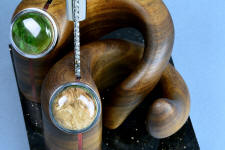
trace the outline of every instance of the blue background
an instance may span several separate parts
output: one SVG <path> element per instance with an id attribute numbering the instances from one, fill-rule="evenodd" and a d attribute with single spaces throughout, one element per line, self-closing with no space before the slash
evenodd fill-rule
<path id="1" fill-rule="evenodd" d="M 165 2 L 170 11 L 174 21 L 175 29 L 175 43 L 173 52 L 173 56 L 176 68 L 177 68 L 184 78 L 189 88 L 191 96 L 191 118 L 200 146 L 202 150 L 224 150 L 225 134 L 225 0 L 216 0 L 212 1 L 208 0 L 166 0 Z"/>
<path id="2" fill-rule="evenodd" d="M 223 0 L 164 0 L 171 13 L 175 27 L 175 41 L 173 53 L 173 58 L 177 69 L 181 73 L 189 87 L 191 95 L 191 118 L 200 146 L 202 150 L 218 150 L 225 149 L 223 145 L 225 141 L 225 1 Z M 25 150 L 29 149 L 25 129 L 24 122 L 21 109 L 15 80 L 8 50 L 10 18 L 11 18 L 13 12 L 20 0 L 1 0 L 0 5 L 0 21 L 1 25 L 0 30 L 0 45 L 1 49 L 0 62 L 0 85 L 1 83 L 0 92 L 1 97 L 0 104 L 0 149 L 9 150 Z"/>

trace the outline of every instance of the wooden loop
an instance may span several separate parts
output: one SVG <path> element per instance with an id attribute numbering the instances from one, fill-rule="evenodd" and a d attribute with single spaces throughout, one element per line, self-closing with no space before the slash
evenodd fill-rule
<path id="1" fill-rule="evenodd" d="M 106 103 L 108 103 L 106 108 L 105 106 L 106 118 L 110 118 L 110 120 L 105 120 L 105 126 L 112 129 L 118 127 L 135 107 L 139 104 L 150 91 L 154 88 L 167 64 L 171 54 L 174 37 L 174 32 L 172 20 L 168 11 L 164 4 L 161 0 L 93 0 L 87 0 L 87 19 L 81 23 L 81 38 L 83 43 L 86 43 L 95 40 L 112 31 L 124 27 L 135 27 L 143 34 L 145 41 L 145 48 L 143 58 L 139 64 L 131 74 L 112 92 L 111 99 Z M 59 36 L 62 42 L 58 42 L 54 52 L 50 53 L 49 58 L 39 63 L 34 62 L 36 69 L 33 69 L 35 82 L 33 82 L 37 90 L 38 96 L 42 80 L 49 68 L 53 62 L 51 58 L 55 60 L 59 57 L 59 48 L 65 46 L 72 28 L 71 23 L 66 22 L 65 11 L 65 3 L 62 8 L 61 2 L 62 3 L 66 2 L 61 0 L 54 0 L 47 11 L 55 18 L 59 18 L 56 22 L 59 26 L 61 35 Z M 24 66 L 26 65 L 15 65 L 18 71 L 18 81 L 21 90 L 27 98 L 32 99 L 30 83 L 27 79 L 26 70 L 30 70 Z M 27 7 L 32 7 L 43 8 L 45 2 L 36 0 L 32 3 L 27 0 L 25 0 L 18 7 L 15 13 Z M 21 64 L 27 62 L 22 60 Z M 18 68 L 23 68 L 24 72 Z"/>
<path id="2" fill-rule="evenodd" d="M 105 120 L 104 125 L 109 128 L 113 129 L 118 127 L 130 113 L 145 97 L 155 86 L 159 80 L 163 71 L 167 65 L 171 54 L 174 37 L 174 32 L 172 20 L 166 7 L 161 0 L 122 0 L 87 0 L 87 19 L 83 22 L 81 22 L 81 39 L 83 44 L 97 39 L 103 35 L 116 29 L 124 27 L 133 27 L 139 30 L 143 34 L 145 41 L 145 48 L 142 60 L 134 70 L 120 85 L 116 87 L 112 93 L 111 98 L 108 102 L 108 106 L 104 108 L 106 113 L 104 114 L 106 118 L 110 118 L 110 120 Z"/>
<path id="3" fill-rule="evenodd" d="M 147 119 L 147 128 L 149 133 L 153 136 L 157 138 L 162 138 L 167 137 L 173 134 L 179 130 L 183 126 L 187 119 L 190 111 L 190 98 L 187 86 L 182 78 L 172 65 L 169 64 L 164 71 L 160 79 L 159 86 L 160 86 L 164 97 L 157 100 L 150 106 L 150 108 Z M 86 46 L 92 52 L 90 62 L 91 73 L 94 80 L 97 86 L 100 91 L 107 91 L 104 89 L 120 84 L 120 82 L 130 74 L 140 62 L 143 54 L 143 46 L 130 43 L 118 40 L 104 40 L 101 47 L 95 42 L 96 45 L 94 47 L 94 43 Z M 105 114 L 110 113 L 104 108 L 103 117 L 104 125 L 108 120 L 112 120 L 112 118 L 108 118 Z M 104 103 L 111 100 L 110 95 L 104 99 Z M 116 123 L 120 119 L 113 118 Z M 121 114 L 121 111 L 117 111 L 118 115 Z M 107 105 L 104 105 L 103 108 L 107 107 Z"/>

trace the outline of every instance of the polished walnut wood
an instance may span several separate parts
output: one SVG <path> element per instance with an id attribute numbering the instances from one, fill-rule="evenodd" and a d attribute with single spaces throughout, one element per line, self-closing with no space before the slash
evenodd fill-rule
<path id="1" fill-rule="evenodd" d="M 149 133 L 153 136 L 157 138 L 164 138 L 169 136 L 173 134 L 179 130 L 183 126 L 187 119 L 189 115 L 190 109 L 190 98 L 188 89 L 183 79 L 179 73 L 175 69 L 171 64 L 168 64 L 162 75 L 158 84 L 160 88 L 162 94 L 163 92 L 162 98 L 154 101 L 152 105 L 150 106 L 148 115 L 147 116 L 147 129 Z M 96 56 L 95 52 L 91 57 L 96 59 L 92 64 L 92 75 L 95 82 L 99 90 L 105 92 L 107 87 L 112 87 L 119 84 L 131 73 L 140 62 L 143 55 L 143 46 L 122 41 L 118 40 L 108 40 L 104 42 L 109 48 L 104 52 L 106 56 L 102 55 L 101 58 Z M 104 109 L 105 105 L 103 105 L 103 121 L 105 126 L 108 120 L 120 121 L 115 118 L 112 119 L 104 114 L 108 114 L 107 109 Z M 107 101 L 110 101 L 110 94 L 102 101 L 107 104 Z M 101 53 L 100 47 L 98 53 Z M 122 111 L 117 112 L 119 113 L 123 113 Z M 114 49 L 110 48 L 113 47 Z M 109 54 L 109 56 L 106 55 Z"/>
<path id="2" fill-rule="evenodd" d="M 157 138 L 164 138 L 169 136 L 173 134 L 179 130 L 183 126 L 187 119 L 189 114 L 190 108 L 190 98 L 188 89 L 183 79 L 179 73 L 175 69 L 171 64 L 168 64 L 162 75 L 158 84 L 161 88 L 162 98 L 155 101 L 150 107 L 149 112 L 147 118 L 147 129 L 149 133 L 153 136 Z M 97 86 L 100 91 L 107 91 L 103 89 L 117 85 L 130 74 L 140 62 L 143 54 L 143 47 L 140 45 L 133 44 L 122 41 L 116 40 L 112 41 L 104 41 L 108 47 L 113 47 L 114 51 L 109 49 L 103 53 L 109 53 L 111 52 L 110 56 L 100 58 L 96 57 L 96 61 L 92 63 L 94 67 L 92 72 L 93 78 Z M 118 121 L 117 118 L 107 118 L 107 109 L 104 109 L 105 105 L 103 107 L 103 121 L 105 126 L 108 120 L 113 120 Z M 110 99 L 110 93 L 107 98 L 106 96 L 103 103 L 107 103 Z M 123 110 L 118 112 L 118 113 L 122 113 Z"/>
<path id="3" fill-rule="evenodd" d="M 147 129 L 149 133 L 153 136 L 157 138 L 164 138 L 169 136 L 173 134 L 177 131 L 183 126 L 187 119 L 189 114 L 190 108 L 190 98 L 188 89 L 183 79 L 179 73 L 175 69 L 171 64 L 168 64 L 162 75 L 158 84 L 160 87 L 163 98 L 156 100 L 150 108 L 147 119 Z M 109 49 L 103 53 L 112 53 L 108 56 L 100 58 L 96 57 L 96 61 L 92 63 L 94 67 L 92 72 L 93 78 L 97 86 L 100 91 L 106 91 L 103 89 L 117 85 L 130 74 L 140 62 L 143 54 L 143 47 L 140 45 L 133 44 L 122 41 L 116 40 L 112 41 L 104 41 L 108 47 L 114 47 L 114 51 Z M 113 120 L 118 121 L 117 118 L 106 118 L 109 116 L 106 116 L 108 110 L 104 108 L 105 104 L 103 107 L 103 116 L 104 126 L 108 120 Z M 103 103 L 107 103 L 110 99 L 110 93 L 107 98 L 106 96 Z M 118 112 L 118 113 L 122 113 L 123 110 Z"/>
<path id="4" fill-rule="evenodd" d="M 130 113 L 134 109 L 141 103 L 146 96 L 155 86 L 159 80 L 162 73 L 168 63 L 171 54 L 174 37 L 173 23 L 167 8 L 161 0 L 108 0 L 87 0 L 87 19 L 81 23 L 81 37 L 82 43 L 86 43 L 98 39 L 102 36 L 110 32 L 123 27 L 135 27 L 143 34 L 145 41 L 145 47 L 143 57 L 138 66 L 137 65 L 131 74 L 112 91 L 111 99 L 104 108 L 106 113 L 104 115 L 110 120 L 105 120 L 105 126 L 112 129 L 117 128 L 125 119 Z M 27 98 L 34 101 L 39 102 L 39 97 L 41 85 L 43 79 L 52 64 L 68 49 L 62 47 L 66 45 L 65 43 L 71 38 L 72 27 L 71 22 L 66 21 L 65 10 L 65 3 L 58 0 L 54 0 L 47 11 L 52 15 L 59 27 L 60 34 L 58 42 L 55 49 L 45 57 L 39 60 L 29 60 L 20 56 L 15 52 L 14 57 L 18 81 L 20 89 Z M 43 8 L 46 3 L 45 1 L 38 1 L 36 0 L 32 1 L 24 0 L 18 7 L 15 12 L 15 14 L 21 10 L 30 7 Z"/>
<path id="5" fill-rule="evenodd" d="M 67 21 L 66 16 L 66 0 L 55 0 L 49 5 L 48 10 L 44 8 L 46 4 L 47 0 L 23 0 L 18 6 L 15 11 L 13 16 L 14 16 L 21 11 L 27 8 L 38 8 L 44 10 L 51 15 L 55 22 L 58 28 L 58 40 L 54 49 L 50 53 L 43 57 L 38 59 L 29 59 L 24 57 L 19 54 L 13 49 L 13 57 L 15 66 L 15 70 L 17 75 L 18 83 L 19 88 L 22 93 L 28 100 L 38 103 L 40 103 L 40 94 L 42 82 L 50 67 L 60 58 L 67 52 L 62 49 L 69 49 L 65 47 L 72 46 L 72 42 L 73 38 L 71 35 L 73 34 L 73 22 Z"/>
<path id="6" fill-rule="evenodd" d="M 51 120 L 49 112 L 49 102 L 52 95 L 57 88 L 67 83 L 80 82 L 84 83 L 88 85 L 98 93 L 98 91 L 90 74 L 89 67 L 90 65 L 88 56 L 90 56 L 89 53 L 82 53 L 81 62 L 81 71 L 82 77 L 79 81 L 75 76 L 74 67 L 74 56 L 72 51 L 58 62 L 52 68 L 47 75 L 43 83 L 43 86 L 41 96 L 43 123 L 45 141 L 48 149 L 53 150 L 74 150 L 78 149 L 78 140 L 76 135 L 66 133 L 60 130 L 55 126 Z M 102 133 L 102 117 L 101 115 L 97 122 L 93 128 L 83 134 L 83 150 L 97 150 L 101 149 Z M 84 55 L 87 58 L 83 58 Z"/>
<path id="7" fill-rule="evenodd" d="M 74 57 L 73 52 L 71 52 L 53 66 L 44 80 L 43 85 L 41 97 L 43 122 L 44 131 L 44 135 L 47 147 L 52 150 L 75 150 L 77 147 L 77 139 L 75 135 L 71 135 L 67 134 L 55 127 L 49 116 L 49 104 L 50 98 L 55 90 L 60 86 L 67 83 L 74 82 L 82 82 L 89 85 L 91 87 L 98 93 L 98 89 L 102 90 L 107 87 L 111 86 L 112 84 L 119 83 L 121 76 L 125 77 L 133 68 L 132 66 L 130 69 L 128 63 L 135 63 L 142 58 L 142 50 L 138 51 L 139 46 L 135 45 L 131 45 L 127 42 L 116 40 L 114 41 L 108 40 L 91 43 L 82 47 L 81 56 L 81 72 L 82 78 L 79 80 L 77 80 L 74 74 Z M 94 150 L 101 149 L 101 144 L 102 122 L 101 116 L 96 125 L 88 132 L 84 133 L 83 142 L 83 149 L 88 150 Z M 129 62 L 125 59 L 130 57 Z M 112 82 L 113 79 L 116 82 Z"/>
<path id="8" fill-rule="evenodd" d="M 106 40 L 102 41 L 99 41 L 82 46 L 81 56 L 81 71 L 82 79 L 79 81 L 75 79 L 74 72 L 74 65 L 73 52 L 70 53 L 61 60 L 51 69 L 46 78 L 43 85 L 42 94 L 42 103 L 44 126 L 44 133 L 46 142 L 48 147 L 55 150 L 60 149 L 76 149 L 77 140 L 75 136 L 64 133 L 55 127 L 51 121 L 49 115 L 49 101 L 52 94 L 59 86 L 69 82 L 83 82 L 89 85 L 98 93 L 98 89 L 103 92 L 107 88 L 118 84 L 130 74 L 141 61 L 143 54 L 144 49 L 142 45 L 132 44 L 131 43 L 119 40 Z M 168 123 L 170 128 L 164 128 L 159 132 L 167 134 L 170 130 L 176 131 L 182 126 L 189 112 L 189 103 L 183 103 L 182 108 L 184 113 L 179 114 L 171 116 L 171 123 L 169 120 L 166 122 L 159 122 L 156 126 L 166 126 Z M 99 145 L 101 145 L 101 132 L 102 128 L 101 123 L 101 119 L 99 121 L 90 133 L 89 132 L 85 133 L 84 140 L 88 146 L 84 149 L 101 149 Z M 164 76 L 168 74 L 167 72 L 174 73 L 174 69 L 169 65 L 163 75 Z M 183 85 L 177 85 L 180 82 L 171 82 L 175 80 L 171 80 L 170 84 L 166 84 L 168 88 L 170 85 L 175 85 L 180 88 L 183 88 Z M 107 113 L 107 109 L 104 109 L 103 115 L 104 117 L 104 123 L 111 118 L 106 118 L 105 113 Z M 183 99 L 178 99 L 174 101 L 177 106 L 182 103 Z M 113 100 L 108 97 L 104 98 L 104 103 Z M 165 113 L 161 116 L 161 120 L 169 114 Z M 171 93 L 176 95 L 176 91 L 168 89 Z M 182 120 L 180 120 L 175 117 L 180 114 L 180 118 L 185 118 Z M 154 120 L 147 123 L 152 127 L 152 121 L 154 125 Z M 162 78 L 159 83 L 163 85 L 164 80 Z M 162 110 L 166 112 L 167 108 L 163 106 Z M 149 133 L 155 136 L 151 130 Z M 159 104 L 164 104 L 160 102 L 155 101 Z M 168 94 L 166 98 L 170 98 Z M 178 108 L 174 107 L 174 111 Z M 178 128 L 177 124 L 181 124 Z M 117 121 L 117 118 L 112 119 Z M 172 121 L 176 120 L 178 123 Z M 150 118 L 153 117 L 149 114 Z M 92 141 L 94 143 L 88 143 Z M 177 75 L 175 71 L 175 76 Z"/>
<path id="9" fill-rule="evenodd" d="M 110 120 L 104 120 L 105 126 L 111 129 L 117 128 L 125 119 L 130 113 L 134 109 L 139 105 L 150 91 L 155 87 L 161 76 L 163 71 L 167 65 L 171 54 L 174 37 L 174 32 L 172 20 L 166 7 L 161 0 L 87 0 L 87 19 L 83 22 L 81 22 L 81 40 L 83 44 L 97 39 L 103 35 L 116 29 L 129 26 L 138 29 L 143 34 L 145 41 L 145 47 L 143 57 L 140 63 L 126 79 L 112 91 L 111 99 L 104 108 L 105 111 L 104 116 Z"/>
<path id="10" fill-rule="evenodd" d="M 158 99 L 154 101 L 154 102 L 150 107 L 149 112 L 147 118 L 147 129 L 149 133 L 153 136 L 157 138 L 164 138 L 169 136 L 173 134 L 181 128 L 187 120 L 188 116 L 189 116 L 190 106 L 190 98 L 188 89 L 182 77 L 175 69 L 172 65 L 168 65 L 160 79 L 159 85 L 161 88 L 163 94 L 163 98 Z"/>
<path id="11" fill-rule="evenodd" d="M 107 110 L 105 116 L 112 119 L 117 117 L 117 121 L 113 120 L 108 120 L 104 123 L 107 127 L 112 129 L 118 127 L 135 107 L 136 107 L 155 86 L 159 80 L 162 73 L 168 63 L 171 54 L 174 37 L 173 23 L 167 8 L 161 0 L 87 0 L 87 19 L 81 23 L 81 39 L 82 43 L 85 43 L 93 41 L 110 32 L 123 27 L 133 27 L 138 29 L 143 34 L 145 41 L 145 48 L 143 58 L 139 65 L 135 69 L 120 85 L 118 85 L 112 93 L 111 100 L 105 108 Z M 41 60 L 37 62 L 36 60 L 29 61 L 23 58 L 19 59 L 21 56 L 15 57 L 15 64 L 17 72 L 19 86 L 22 92 L 29 99 L 39 102 L 39 93 L 42 80 L 50 66 L 57 58 L 56 56 L 60 57 L 57 47 L 60 48 L 66 43 L 68 34 L 71 32 L 71 23 L 66 22 L 65 11 L 65 4 L 61 5 L 66 1 L 54 0 L 47 11 L 55 18 L 59 18 L 56 22 L 58 23 L 60 30 L 61 36 L 59 36 L 62 42 L 59 41 L 56 48 L 50 54 L 48 59 Z M 15 13 L 27 7 L 32 7 L 43 8 L 45 2 L 36 0 L 32 1 L 24 0 L 18 7 Z M 29 66 L 35 66 L 33 67 L 27 67 Z"/>

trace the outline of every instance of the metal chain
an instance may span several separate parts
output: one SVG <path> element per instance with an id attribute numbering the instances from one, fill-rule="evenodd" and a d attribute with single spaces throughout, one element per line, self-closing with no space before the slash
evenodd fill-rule
<path id="1" fill-rule="evenodd" d="M 80 63 L 80 37 L 79 22 L 79 0 L 73 0 L 73 12 L 74 28 L 74 48 L 75 64 L 75 75 L 77 78 L 81 78 Z"/>

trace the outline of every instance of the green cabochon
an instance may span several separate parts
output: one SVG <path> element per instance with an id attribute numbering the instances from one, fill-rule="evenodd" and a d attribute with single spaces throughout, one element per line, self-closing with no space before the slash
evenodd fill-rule
<path id="1" fill-rule="evenodd" d="M 48 49 L 52 42 L 54 37 L 53 28 L 53 27 L 50 21 L 47 17 L 40 13 L 36 12 L 27 12 L 18 17 L 14 22 L 13 26 L 12 27 L 12 39 L 17 47 L 23 52 L 27 54 L 37 55 L 40 54 Z"/>

